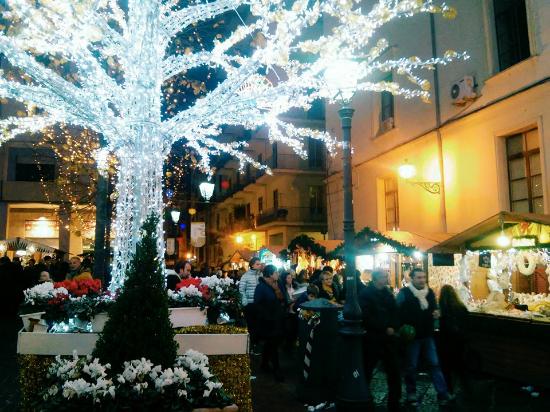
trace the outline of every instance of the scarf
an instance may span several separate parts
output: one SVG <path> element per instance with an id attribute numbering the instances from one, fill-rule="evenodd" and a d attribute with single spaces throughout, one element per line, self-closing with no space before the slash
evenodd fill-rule
<path id="1" fill-rule="evenodd" d="M 427 297 L 429 290 L 430 289 L 426 286 L 422 289 L 417 289 L 412 283 L 408 285 L 409 289 L 413 294 L 419 301 L 422 310 L 424 310 L 428 309 L 429 305 L 428 300 L 427 302 Z"/>
<path id="2" fill-rule="evenodd" d="M 264 281 L 274 290 L 276 296 L 279 301 L 285 301 L 285 299 L 279 287 L 278 282 L 271 277 L 263 277 Z"/>

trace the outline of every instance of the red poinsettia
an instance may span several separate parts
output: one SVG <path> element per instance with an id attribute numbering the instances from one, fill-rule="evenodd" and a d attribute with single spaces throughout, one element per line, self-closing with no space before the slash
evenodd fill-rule
<path id="1" fill-rule="evenodd" d="M 101 280 L 97 279 L 85 279 L 81 280 L 66 280 L 62 282 L 56 282 L 53 287 L 62 287 L 66 288 L 70 295 L 76 297 L 80 297 L 86 295 L 99 295 L 101 292 Z"/>
<path id="2" fill-rule="evenodd" d="M 191 286 L 195 286 L 202 294 L 205 299 L 209 299 L 210 298 L 210 294 L 209 289 L 206 285 L 203 285 L 200 278 L 196 278 L 191 277 L 184 279 L 176 285 L 176 290 L 180 290 L 182 288 Z"/>

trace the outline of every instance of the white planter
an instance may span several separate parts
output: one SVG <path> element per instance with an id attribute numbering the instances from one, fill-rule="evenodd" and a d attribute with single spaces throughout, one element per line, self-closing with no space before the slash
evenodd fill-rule
<path id="1" fill-rule="evenodd" d="M 92 332 L 102 332 L 105 325 L 109 317 L 107 312 L 102 312 L 95 315 L 92 320 Z"/>
<path id="2" fill-rule="evenodd" d="M 46 313 L 43 311 L 41 312 L 32 313 L 21 315 L 19 316 L 21 317 L 23 324 L 24 330 L 29 332 L 32 331 L 31 328 L 31 324 L 32 326 L 31 320 L 41 321 L 42 317 L 42 315 Z"/>
<path id="3" fill-rule="evenodd" d="M 174 328 L 191 326 L 195 326 L 206 325 L 207 319 L 206 309 L 202 310 L 198 307 L 185 307 L 181 308 L 169 308 L 169 317 L 172 324 Z"/>

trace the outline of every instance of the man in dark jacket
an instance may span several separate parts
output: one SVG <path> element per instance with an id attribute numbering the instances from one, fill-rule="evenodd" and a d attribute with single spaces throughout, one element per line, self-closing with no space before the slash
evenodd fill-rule
<path id="1" fill-rule="evenodd" d="M 414 339 L 406 345 L 406 355 L 405 382 L 407 393 L 407 401 L 412 405 L 418 405 L 416 393 L 416 377 L 418 361 L 421 354 L 424 357 L 430 370 L 432 381 L 437 393 L 440 404 L 448 404 L 449 398 L 447 386 L 440 367 L 433 336 L 434 332 L 434 320 L 439 318 L 440 314 L 436 302 L 435 294 L 427 285 L 427 275 L 422 269 L 416 268 L 410 272 L 411 284 L 401 289 L 397 298 L 397 302 L 401 324 L 413 326 L 416 332 Z"/>
<path id="2" fill-rule="evenodd" d="M 257 326 L 257 332 L 260 338 L 264 340 L 261 368 L 265 371 L 273 371 L 276 381 L 282 381 L 283 377 L 280 371 L 278 351 L 281 342 L 284 335 L 285 303 L 284 297 L 278 285 L 278 273 L 276 267 L 272 265 L 267 265 L 263 271 L 263 277 L 260 278 L 254 294 L 254 302 L 258 311 Z"/>
<path id="3" fill-rule="evenodd" d="M 399 325 L 397 308 L 394 296 L 388 286 L 388 272 L 381 270 L 377 270 L 372 273 L 372 280 L 367 287 L 363 287 L 359 295 L 359 300 L 363 317 L 363 323 L 367 333 L 364 340 L 365 375 L 370 385 L 374 370 L 378 362 L 382 361 L 387 375 L 388 391 L 388 411 L 396 411 L 400 409 L 399 403 L 401 396 L 401 383 L 398 359 L 398 344 L 396 336 L 396 332 Z"/>

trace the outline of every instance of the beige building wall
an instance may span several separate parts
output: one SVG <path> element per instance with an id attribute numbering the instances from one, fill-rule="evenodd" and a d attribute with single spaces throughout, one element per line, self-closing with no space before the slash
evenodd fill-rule
<path id="1" fill-rule="evenodd" d="M 459 232 L 502 210 L 509 210 L 508 177 L 504 137 L 536 127 L 541 150 L 545 213 L 550 213 L 550 88 L 550 73 L 550 3 L 543 0 L 526 0 L 531 57 L 499 73 L 492 1 L 459 0 L 453 3 L 460 13 L 454 22 L 435 17 L 436 44 L 439 56 L 447 49 L 467 50 L 472 58 L 465 62 L 457 62 L 438 69 L 442 128 L 441 133 L 443 174 L 440 168 L 440 156 L 436 126 L 435 105 L 394 97 L 395 128 L 382 133 L 379 124 L 380 96 L 376 94 L 357 94 L 352 103 L 355 110 L 352 132 L 353 156 L 353 189 L 356 230 L 368 226 L 382 231 L 386 230 L 383 178 L 396 176 L 399 167 L 406 160 L 417 168 L 416 181 L 440 181 L 444 175 L 444 204 L 439 194 L 431 194 L 419 187 L 397 177 L 399 205 L 399 229 L 419 233 Z M 418 16 L 409 21 L 401 20 L 388 28 L 392 57 L 417 55 L 425 59 L 431 55 L 429 16 Z M 327 184 L 328 236 L 333 239 L 342 239 L 342 209 L 341 152 L 331 159 Z M 452 83 L 467 75 L 476 77 L 478 99 L 459 108 L 451 103 L 450 90 Z M 339 135 L 340 127 L 335 105 L 327 108 L 327 129 Z M 433 80 L 432 74 L 428 71 L 426 78 Z M 443 205 L 446 211 L 442 220 Z"/>

